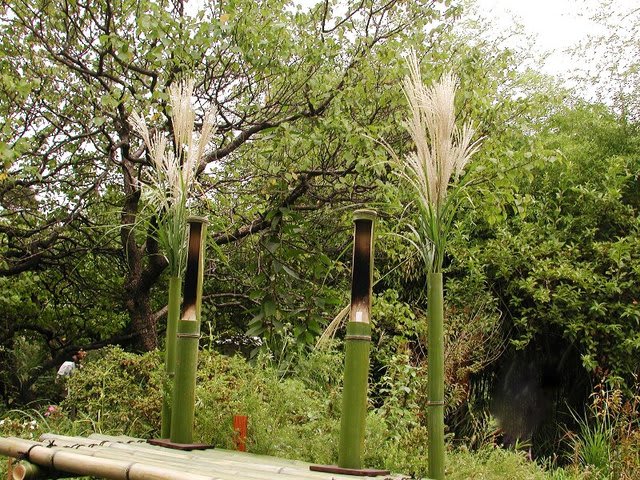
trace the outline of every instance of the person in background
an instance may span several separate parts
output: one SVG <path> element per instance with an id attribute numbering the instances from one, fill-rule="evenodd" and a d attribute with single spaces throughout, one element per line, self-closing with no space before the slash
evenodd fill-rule
<path id="1" fill-rule="evenodd" d="M 80 349 L 77 353 L 73 355 L 72 360 L 64 362 L 60 367 L 57 373 L 58 377 L 68 377 L 73 373 L 75 369 L 81 367 L 81 362 L 84 358 L 86 356 L 86 352 L 84 350 Z"/>

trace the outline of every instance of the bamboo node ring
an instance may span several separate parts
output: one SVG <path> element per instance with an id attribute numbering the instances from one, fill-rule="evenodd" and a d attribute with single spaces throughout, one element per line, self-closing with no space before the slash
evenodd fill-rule
<path id="1" fill-rule="evenodd" d="M 18 452 L 17 460 L 29 460 L 30 453 L 32 449 L 38 446 L 42 446 L 43 445 L 35 444 L 34 444 L 27 449 L 26 452 Z"/>
<path id="2" fill-rule="evenodd" d="M 132 467 L 137 463 L 133 462 L 126 467 L 125 472 L 125 480 L 130 480 L 130 471 Z"/>
<path id="3" fill-rule="evenodd" d="M 178 333 L 176 336 L 179 338 L 199 338 L 201 334 L 197 333 Z"/>
<path id="4" fill-rule="evenodd" d="M 352 340 L 369 341 L 371 340 L 371 336 L 369 335 L 347 335 L 343 338 L 345 338 L 345 340 Z"/>

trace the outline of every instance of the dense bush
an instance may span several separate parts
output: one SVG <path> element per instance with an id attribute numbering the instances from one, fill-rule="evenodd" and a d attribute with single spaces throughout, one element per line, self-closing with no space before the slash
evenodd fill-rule
<path id="1" fill-rule="evenodd" d="M 247 415 L 249 419 L 247 444 L 249 451 L 321 463 L 335 462 L 340 416 L 342 354 L 333 349 L 314 352 L 303 360 L 285 378 L 267 355 L 259 356 L 253 365 L 239 356 L 229 357 L 207 350 L 200 351 L 196 395 L 196 411 L 194 441 L 213 444 L 222 448 L 234 448 L 233 415 Z M 143 437 L 153 437 L 159 435 L 160 387 L 163 373 L 160 356 L 157 352 L 140 355 L 127 353 L 118 348 L 108 348 L 90 356 L 84 367 L 68 380 L 68 397 L 62 403 L 63 411 L 90 426 L 90 430 Z M 417 410 L 398 404 L 394 409 L 386 402 L 370 414 L 365 457 L 367 463 L 378 466 L 394 466 L 407 460 L 410 445 L 426 445 L 425 433 L 418 419 Z M 395 402 L 397 397 L 388 395 Z"/>
<path id="2" fill-rule="evenodd" d="M 249 415 L 248 451 L 319 463 L 334 463 L 336 459 L 340 412 L 340 385 L 343 358 L 338 350 L 330 348 L 314 352 L 300 361 L 285 378 L 267 356 L 261 356 L 252 364 L 239 357 L 228 357 L 206 350 L 200 351 L 198 376 L 195 441 L 211 443 L 223 448 L 233 448 L 232 415 L 239 414 Z M 11 411 L 0 419 L 0 435 L 34 438 L 45 432 L 73 435 L 86 435 L 95 431 L 107 434 L 126 434 L 143 437 L 157 436 L 159 426 L 160 394 L 163 366 L 158 352 L 141 355 L 130 354 L 114 347 L 91 353 L 84 367 L 69 379 L 67 397 L 61 406 L 52 406 L 42 411 Z M 372 389 L 380 388 L 380 406 L 370 409 L 367 421 L 364 463 L 370 467 L 381 467 L 409 474 L 416 478 L 426 475 L 428 441 L 416 401 L 418 389 L 413 388 L 411 369 L 407 370 L 404 357 L 400 354 Z M 591 468 L 578 465 L 566 470 L 548 470 L 528 460 L 523 452 L 506 451 L 497 447 L 491 436 L 482 441 L 478 452 L 470 452 L 465 448 L 449 451 L 446 478 L 465 480 L 471 478 L 501 479 L 507 476 L 514 479 L 559 479 L 574 480 L 591 478 Z M 629 464 L 637 448 L 637 438 L 628 435 L 618 451 Z M 620 405 L 620 413 L 626 415 L 629 406 Z M 622 458 L 615 464 L 623 465 Z M 623 480 L 631 477 L 618 476 Z"/>

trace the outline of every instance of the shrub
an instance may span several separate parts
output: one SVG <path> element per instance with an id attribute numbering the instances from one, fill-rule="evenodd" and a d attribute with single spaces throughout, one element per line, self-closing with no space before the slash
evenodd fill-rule
<path id="1" fill-rule="evenodd" d="M 619 380 L 614 378 L 604 378 L 595 388 L 592 395 L 587 417 L 579 420 L 579 434 L 568 433 L 573 453 L 573 464 L 592 471 L 597 478 L 611 478 L 615 480 L 627 480 L 640 478 L 640 390 L 640 385 L 635 380 L 635 392 L 627 389 L 626 393 L 621 390 Z"/>
<path id="2" fill-rule="evenodd" d="M 291 371 L 292 377 L 283 377 L 271 358 L 261 355 L 251 364 L 240 356 L 230 357 L 206 350 L 200 351 L 196 400 L 195 441 L 214 444 L 223 448 L 233 448 L 232 416 L 236 414 L 249 415 L 247 447 L 250 452 L 325 464 L 336 463 L 339 434 L 343 355 L 336 348 L 311 353 Z M 34 438 L 45 432 L 73 435 L 87 435 L 95 431 L 113 435 L 124 434 L 146 438 L 158 435 L 163 366 L 158 352 L 141 355 L 127 353 L 118 348 L 110 347 L 90 355 L 84 367 L 68 379 L 69 394 L 61 407 L 52 406 L 41 410 L 8 412 L 0 421 L 0 435 Z M 414 400 L 414 378 L 403 354 L 398 354 L 394 363 L 390 364 L 381 382 L 389 391 L 380 396 L 382 403 L 378 408 L 370 408 L 365 439 L 364 463 L 367 467 L 388 469 L 420 478 L 426 475 L 428 437 Z M 451 480 L 477 478 L 489 480 L 506 478 L 571 480 L 594 479 L 595 470 L 574 465 L 564 470 L 548 470 L 526 459 L 522 452 L 505 451 L 488 442 L 475 453 L 464 448 L 449 451 L 447 463 L 447 478 Z M 625 441 L 615 450 L 613 469 L 621 480 L 637 479 L 639 431 L 636 424 L 628 435 L 615 437 Z M 630 419 L 637 422 L 637 406 L 621 402 L 620 411 Z"/>
<path id="3" fill-rule="evenodd" d="M 160 353 L 156 352 L 139 355 L 125 352 L 118 347 L 109 347 L 100 351 L 91 353 L 87 358 L 82 368 L 67 379 L 68 394 L 61 404 L 62 408 L 74 418 L 90 423 L 93 431 L 114 434 L 124 434 L 140 437 L 148 437 L 157 434 L 160 419 L 162 374 Z"/>
<path id="4" fill-rule="evenodd" d="M 276 368 L 270 365 L 268 358 L 262 356 L 257 359 L 257 366 L 252 366 L 240 357 L 226 357 L 214 352 L 204 351 L 200 355 L 199 380 L 196 394 L 198 403 L 195 434 L 199 441 L 210 442 L 223 448 L 233 448 L 232 417 L 237 414 L 249 416 L 247 447 L 251 452 L 319 462 L 329 463 L 334 456 L 336 448 L 334 442 L 326 441 L 336 435 L 339 419 L 335 409 L 336 394 L 310 389 L 302 380 L 280 377 Z M 310 383 L 318 382 L 315 376 Z"/>

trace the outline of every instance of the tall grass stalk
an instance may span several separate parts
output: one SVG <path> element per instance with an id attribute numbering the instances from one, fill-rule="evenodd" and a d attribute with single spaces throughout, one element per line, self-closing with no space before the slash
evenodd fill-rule
<path id="1" fill-rule="evenodd" d="M 195 112 L 191 103 L 194 86 L 193 80 L 187 80 L 172 85 L 169 89 L 169 104 L 171 108 L 171 121 L 173 128 L 173 145 L 166 136 L 159 132 L 151 133 L 144 118 L 134 111 L 131 122 L 134 129 L 143 139 L 153 166 L 148 186 L 145 190 L 149 205 L 153 208 L 157 219 L 157 239 L 167 258 L 169 275 L 179 277 L 183 275 L 185 266 L 188 210 L 187 205 L 189 195 L 196 183 L 196 174 L 199 163 L 214 132 L 214 122 L 216 115 L 216 109 L 212 107 L 205 113 L 200 134 L 194 132 Z"/>
<path id="2" fill-rule="evenodd" d="M 610 467 L 612 458 L 613 431 L 608 415 L 606 411 L 604 415 L 595 415 L 591 423 L 587 418 L 582 419 L 578 417 L 579 429 L 579 435 L 572 436 L 572 445 L 575 457 L 573 462 L 585 467 L 590 467 L 595 469 L 599 478 L 609 478 L 611 471 Z"/>
<path id="3" fill-rule="evenodd" d="M 416 224 L 409 226 L 414 236 L 410 240 L 422 257 L 427 271 L 429 344 L 428 353 L 429 410 L 428 414 L 429 452 L 429 476 L 437 480 L 444 479 L 444 382 L 443 295 L 442 269 L 447 239 L 459 202 L 461 185 L 458 180 L 463 170 L 479 147 L 480 140 L 472 141 L 476 130 L 468 123 L 459 128 L 456 124 L 455 106 L 454 102 L 458 82 L 453 74 L 447 73 L 437 82 L 430 86 L 424 84 L 421 77 L 419 63 L 415 52 L 411 52 L 408 59 L 409 74 L 404 78 L 403 89 L 409 108 L 409 114 L 403 125 L 409 133 L 416 147 L 415 151 L 401 158 L 387 146 L 393 159 L 400 168 L 400 174 L 410 189 L 419 213 Z"/>
<path id="4" fill-rule="evenodd" d="M 172 384 L 175 371 L 176 334 L 180 312 L 181 282 L 186 264 L 188 203 L 189 195 L 196 183 L 196 175 L 199 163 L 214 132 L 215 108 L 211 108 L 205 113 L 201 130 L 199 136 L 194 130 L 196 114 L 191 101 L 195 82 L 190 79 L 169 86 L 169 103 L 171 110 L 171 122 L 173 129 L 173 143 L 171 144 L 167 136 L 157 132 L 152 135 L 143 117 L 136 112 L 132 114 L 132 127 L 143 139 L 153 166 L 148 186 L 145 192 L 155 217 L 157 240 L 167 259 L 169 275 L 168 311 L 166 335 L 166 350 L 165 365 L 167 378 L 165 383 L 162 416 L 162 438 L 170 437 Z"/>
<path id="5" fill-rule="evenodd" d="M 476 131 L 470 122 L 461 127 L 456 126 L 455 97 L 458 81 L 452 73 L 445 73 L 439 81 L 430 86 L 423 84 L 416 54 L 412 50 L 408 60 L 409 73 L 403 81 L 403 90 L 409 106 L 409 116 L 403 123 L 416 147 L 415 151 L 401 158 L 387 145 L 388 150 L 395 162 L 400 168 L 400 174 L 410 188 L 419 213 L 417 224 L 409 226 L 414 235 L 411 240 L 420 253 L 429 272 L 441 272 L 448 234 L 459 204 L 461 185 L 458 181 L 461 174 L 473 155 L 479 148 L 481 139 L 472 141 Z"/>

